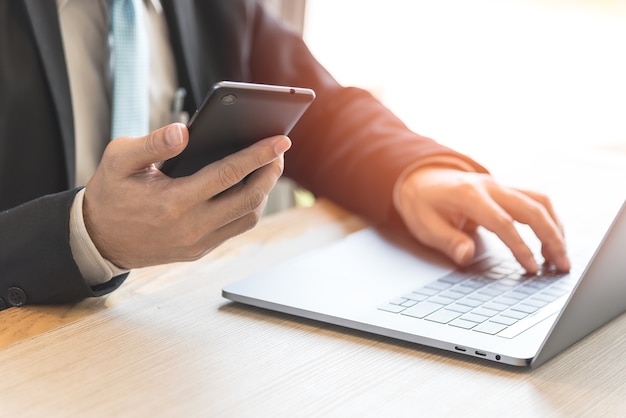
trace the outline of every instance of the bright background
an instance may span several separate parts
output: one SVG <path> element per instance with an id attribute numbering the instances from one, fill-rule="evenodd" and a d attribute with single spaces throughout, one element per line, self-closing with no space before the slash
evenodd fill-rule
<path id="1" fill-rule="evenodd" d="M 471 155 L 497 173 L 511 173 L 511 165 L 532 166 L 540 162 L 548 180 L 563 181 L 556 173 L 559 167 L 575 158 L 598 159 L 600 167 L 607 170 L 608 182 L 626 192 L 626 181 L 615 171 L 626 164 L 626 0 L 471 0 L 307 0 L 304 31 L 304 37 L 315 56 L 345 85 L 356 85 L 370 90 L 416 131 Z M 553 160 L 554 168 L 544 166 Z"/>

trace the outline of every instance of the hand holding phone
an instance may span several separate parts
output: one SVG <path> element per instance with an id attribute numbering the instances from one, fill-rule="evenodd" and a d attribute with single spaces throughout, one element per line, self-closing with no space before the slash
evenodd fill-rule
<path id="1" fill-rule="evenodd" d="M 261 139 L 277 135 L 288 135 L 315 97 L 314 91 L 306 88 L 223 81 L 213 85 L 202 104 L 192 117 L 188 125 L 189 133 L 189 144 L 181 154 L 164 162 L 160 167 L 161 171 L 172 177 L 191 175 L 208 164 L 240 150 Z"/>

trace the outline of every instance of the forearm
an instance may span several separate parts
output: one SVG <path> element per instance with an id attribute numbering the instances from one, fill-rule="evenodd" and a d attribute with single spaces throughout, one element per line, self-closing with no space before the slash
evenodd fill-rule
<path id="1" fill-rule="evenodd" d="M 486 171 L 480 164 L 430 139 L 413 133 L 387 108 L 367 92 L 356 88 L 344 88 L 317 62 L 299 36 L 288 31 L 263 14 L 259 12 L 252 37 L 254 46 L 251 53 L 252 81 L 280 84 L 288 84 L 314 88 L 317 97 L 290 135 L 293 141 L 293 147 L 286 156 L 285 173 L 316 194 L 328 197 L 347 208 L 353 210 L 377 223 L 397 223 L 399 218 L 393 202 L 394 190 L 398 181 L 411 167 L 434 158 L 454 159 L 473 171 Z"/>
<path id="2" fill-rule="evenodd" d="M 328 108 L 334 104 L 328 102 L 325 106 L 329 114 L 319 119 L 326 122 L 321 126 L 302 126 L 293 134 L 313 135 L 316 140 L 303 141 L 307 148 L 297 148 L 299 137 L 294 136 L 294 152 L 288 156 L 287 173 L 292 163 L 297 178 L 303 178 L 302 183 L 315 192 L 329 197 L 348 208 L 356 211 L 377 223 L 397 223 L 397 215 L 393 201 L 394 191 L 401 178 L 416 167 L 436 161 L 457 162 L 460 168 L 472 171 L 486 171 L 483 167 L 469 158 L 441 145 L 430 139 L 413 133 L 387 109 L 368 94 L 359 91 L 341 93 L 350 95 L 350 99 L 345 99 L 345 105 L 339 108 Z"/>

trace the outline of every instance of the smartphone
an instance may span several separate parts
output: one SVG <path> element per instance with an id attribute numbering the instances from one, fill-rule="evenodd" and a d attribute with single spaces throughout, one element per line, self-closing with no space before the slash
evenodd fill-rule
<path id="1" fill-rule="evenodd" d="M 248 146 L 261 139 L 277 135 L 288 135 L 299 119 L 305 112 L 315 97 L 314 90 L 306 88 L 238 82 L 222 81 L 213 85 L 203 102 L 188 122 L 189 140 L 187 148 L 179 155 L 162 163 L 159 169 L 171 177 L 189 176 L 210 163 L 223 158 Z"/>

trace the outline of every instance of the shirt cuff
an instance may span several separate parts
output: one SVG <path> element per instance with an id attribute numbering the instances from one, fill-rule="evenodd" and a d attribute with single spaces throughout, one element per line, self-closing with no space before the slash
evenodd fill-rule
<path id="1" fill-rule="evenodd" d="M 70 213 L 70 245 L 74 260 L 87 284 L 92 287 L 106 282 L 110 280 L 114 277 L 128 272 L 128 270 L 120 269 L 109 261 L 102 257 L 89 235 L 86 228 L 83 217 L 83 203 L 85 190 L 84 188 L 76 194 Z"/>

